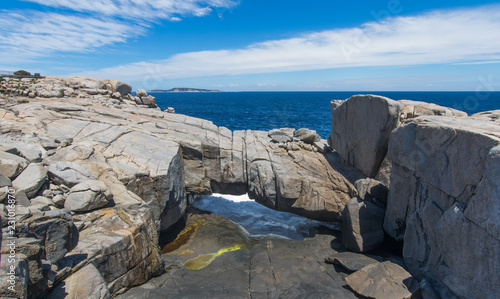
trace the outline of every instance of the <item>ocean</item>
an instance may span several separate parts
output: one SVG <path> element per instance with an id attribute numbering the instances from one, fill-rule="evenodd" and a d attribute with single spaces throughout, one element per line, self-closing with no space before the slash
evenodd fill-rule
<path id="1" fill-rule="evenodd" d="M 315 130 L 325 139 L 329 136 L 331 127 L 330 101 L 336 99 L 346 99 L 353 95 L 360 94 L 373 94 L 385 96 L 395 100 L 405 99 L 433 103 L 467 112 L 469 115 L 479 112 L 500 109 L 500 92 L 483 92 L 479 93 L 471 92 L 219 92 L 215 93 L 149 93 L 156 97 L 157 104 L 162 110 L 172 106 L 177 113 L 205 119 L 212 121 L 215 125 L 227 127 L 231 130 L 244 130 L 249 129 L 266 131 L 276 128 L 282 128 L 286 127 L 298 129 L 303 127 Z"/>

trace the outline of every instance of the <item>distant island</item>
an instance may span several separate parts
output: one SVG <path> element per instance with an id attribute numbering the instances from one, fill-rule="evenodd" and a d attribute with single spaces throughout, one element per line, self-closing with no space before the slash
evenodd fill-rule
<path id="1" fill-rule="evenodd" d="M 154 93 L 163 92 L 220 92 L 222 91 L 218 90 L 200 89 L 194 88 L 171 88 L 173 89 L 165 90 L 160 89 L 154 90 L 149 90 L 148 92 Z"/>

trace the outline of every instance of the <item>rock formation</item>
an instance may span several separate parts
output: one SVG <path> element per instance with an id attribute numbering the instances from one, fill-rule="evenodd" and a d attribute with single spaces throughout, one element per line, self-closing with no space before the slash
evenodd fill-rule
<path id="1" fill-rule="evenodd" d="M 332 101 L 332 134 L 329 141 L 344 159 L 368 176 L 380 179 L 389 187 L 388 198 L 383 227 L 386 233 L 397 240 L 404 242 L 403 257 L 411 273 L 418 279 L 423 281 L 422 287 L 426 294 L 433 294 L 433 287 L 442 298 L 456 297 L 465 298 L 497 298 L 500 294 L 500 285 L 499 234 L 500 209 L 498 202 L 500 191 L 500 158 L 500 124 L 498 111 L 483 112 L 469 117 L 463 112 L 432 104 L 410 101 L 395 102 L 388 99 L 374 96 L 356 96 L 344 101 Z M 356 251 L 361 251 L 361 245 L 373 238 L 368 232 L 364 239 L 361 231 L 372 232 L 373 225 L 363 225 L 362 214 L 377 215 L 378 206 L 369 206 L 358 198 L 350 200 L 344 214 L 343 232 L 346 246 Z M 377 217 L 371 216 L 366 223 L 372 223 Z M 365 193 L 356 183 L 360 196 Z M 369 128 L 377 128 L 378 132 L 371 132 Z"/>
<path id="2" fill-rule="evenodd" d="M 392 134 L 389 149 L 389 159 L 393 161 L 390 190 L 384 227 L 387 233 L 397 239 L 404 240 L 404 248 L 403 255 L 410 270 L 419 279 L 425 278 L 431 283 L 436 285 L 442 297 L 448 297 L 450 291 L 457 296 L 490 298 L 500 294 L 500 279 L 497 274 L 500 267 L 498 258 L 500 246 L 499 239 L 499 181 L 498 170 L 500 166 L 498 155 L 500 151 L 500 122 L 471 118 L 457 118 L 422 117 L 410 121 L 400 127 Z"/>
<path id="3" fill-rule="evenodd" d="M 267 206 L 321 220 L 340 220 L 346 202 L 357 194 L 352 183 L 363 177 L 359 172 L 342 162 L 338 154 L 327 150 L 314 131 L 301 129 L 296 138 L 292 129 L 292 138 L 277 143 L 272 141 L 272 132 L 250 131 L 231 131 L 205 120 L 161 111 L 143 89 L 133 98 L 127 84 L 116 81 L 81 78 L 48 78 L 34 80 L 2 81 L 10 95 L 0 99 L 0 145 L 1 173 L 5 180 L 12 180 L 11 188 L 16 192 L 18 221 L 27 231 L 15 231 L 15 237 L 36 239 L 41 251 L 38 263 L 52 269 L 43 275 L 49 279 L 36 280 L 27 292 L 29 298 L 52 291 L 53 296 L 64 290 L 61 284 L 70 287 L 80 276 L 99 286 L 99 293 L 114 296 L 161 273 L 164 267 L 158 246 L 158 232 L 168 229 L 184 215 L 190 195 L 209 194 L 213 192 L 237 194 L 249 193 L 252 198 Z M 2 206 L 2 217 L 8 214 L 6 206 Z M 8 231 L 4 225 L 4 237 Z"/>
<path id="4" fill-rule="evenodd" d="M 160 110 L 152 97 L 141 89 L 132 97 L 130 85 L 119 81 L 74 77 L 67 78 L 48 77 L 37 79 L 1 79 L 0 84 L 0 212 L 2 220 L 2 262 L 10 255 L 9 242 L 16 240 L 16 278 L 14 292 L 2 287 L 2 296 L 33 298 L 42 295 L 56 297 L 63 293 L 100 298 L 114 297 L 163 273 L 165 268 L 158 243 L 158 234 L 170 228 L 185 215 L 189 197 L 211 193 L 248 194 L 262 205 L 320 220 L 338 221 L 342 219 L 344 245 L 353 251 L 373 250 L 384 240 L 384 232 L 403 243 L 403 257 L 410 273 L 388 262 L 358 266 L 347 282 L 357 293 L 367 296 L 387 295 L 384 284 L 365 284 L 363 280 L 386 276 L 385 285 L 399 284 L 398 297 L 418 296 L 419 292 L 447 297 L 471 297 L 494 298 L 499 296 L 500 182 L 500 123 L 498 110 L 468 117 L 460 111 L 419 102 L 401 101 L 370 95 L 331 102 L 333 125 L 329 142 L 334 152 L 312 130 L 231 131 L 208 121 Z M 7 286 L 9 269 L 1 265 L 0 286 Z M 78 281 L 87 281 L 94 289 L 79 290 Z M 8 228 L 11 217 L 16 219 L 16 230 Z"/>

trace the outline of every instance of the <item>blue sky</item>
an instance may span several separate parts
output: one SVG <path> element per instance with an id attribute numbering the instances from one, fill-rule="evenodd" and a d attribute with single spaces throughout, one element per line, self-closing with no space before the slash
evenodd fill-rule
<path id="1" fill-rule="evenodd" d="M 176 87 L 188 87 L 230 90 L 286 90 L 351 91 L 474 90 L 484 88 L 484 81 L 488 82 L 489 90 L 500 90 L 500 1 L 434 1 L 420 0 L 352 1 L 320 0 L 303 1 L 223 0 L 30 0 L 21 1 L 11 0 L 0 3 L 0 70 L 24 69 L 46 75 L 79 75 L 122 80 L 131 83 L 134 88 L 165 89 Z"/>

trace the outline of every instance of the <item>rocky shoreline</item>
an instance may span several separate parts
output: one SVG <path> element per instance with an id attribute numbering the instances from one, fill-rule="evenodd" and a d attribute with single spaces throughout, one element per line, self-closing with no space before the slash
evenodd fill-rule
<path id="1" fill-rule="evenodd" d="M 231 131 L 208 121 L 159 110 L 153 97 L 141 89 L 132 97 L 131 86 L 123 82 L 80 77 L 48 77 L 37 79 L 3 78 L 0 82 L 0 190 L 2 226 L 1 295 L 7 298 L 83 298 L 112 298 L 169 270 L 159 245 L 159 236 L 185 217 L 187 206 L 199 195 L 215 193 L 244 194 L 271 208 L 323 221 L 342 221 L 342 248 L 361 253 L 376 249 L 389 236 L 403 243 L 403 263 L 379 262 L 360 268 L 350 276 L 340 275 L 340 285 L 349 285 L 356 294 L 373 297 L 383 293 L 372 293 L 397 284 L 403 297 L 494 298 L 500 294 L 500 251 L 500 159 L 500 111 L 486 112 L 471 116 L 453 109 L 419 102 L 392 100 L 376 96 L 355 96 L 345 101 L 332 101 L 332 133 L 327 143 L 311 130 Z M 374 281 L 390 272 L 396 280 L 383 281 L 381 285 L 362 285 L 361 281 Z M 255 294 L 268 290 L 265 285 L 256 285 Z M 10 265 L 15 269 L 15 280 L 10 280 Z M 15 264 L 8 262 L 13 252 Z M 329 269 L 331 277 L 337 271 Z"/>

